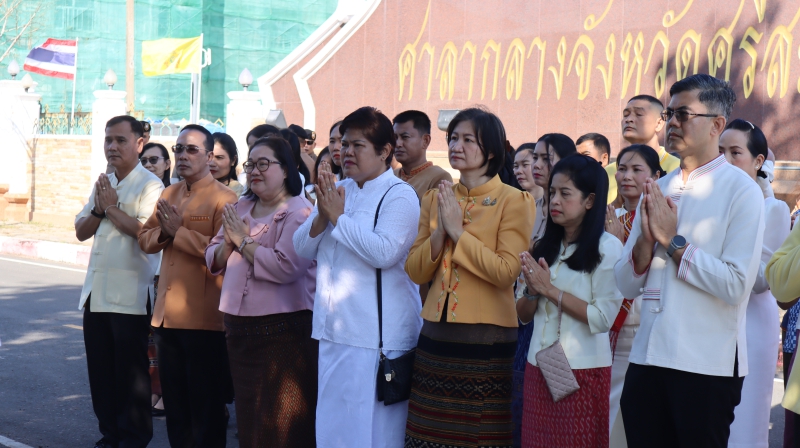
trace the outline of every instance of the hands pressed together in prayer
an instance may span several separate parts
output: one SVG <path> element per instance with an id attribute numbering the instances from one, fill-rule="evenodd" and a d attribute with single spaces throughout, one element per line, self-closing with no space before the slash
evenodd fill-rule
<path id="1" fill-rule="evenodd" d="M 463 232 L 464 218 L 464 214 L 452 188 L 453 182 L 441 181 L 438 188 L 437 198 L 438 208 L 437 228 L 432 232 L 430 239 L 431 243 L 431 257 L 435 260 L 441 252 L 444 247 L 445 240 L 448 235 L 455 245 Z"/>
<path id="2" fill-rule="evenodd" d="M 552 292 L 557 289 L 552 285 L 550 279 L 550 269 L 546 261 L 541 257 L 537 262 L 529 252 L 524 252 L 520 254 L 521 269 L 528 289 L 528 295 L 538 295 L 552 300 L 553 297 L 557 297 L 557 293 Z"/>
<path id="3" fill-rule="evenodd" d="M 642 233 L 640 238 L 652 245 L 656 242 L 664 247 L 669 247 L 671 240 L 677 233 L 677 206 L 673 203 L 672 199 L 664 196 L 658 184 L 651 179 L 647 179 L 645 183 L 644 194 L 640 208 Z"/>
<path id="4" fill-rule="evenodd" d="M 224 239 L 226 244 L 230 245 L 230 249 L 238 248 L 241 244 L 245 237 L 249 236 L 250 230 L 249 222 L 239 216 L 233 204 L 226 204 L 223 209 L 223 217 L 222 222 Z"/>
<path id="5" fill-rule="evenodd" d="M 609 204 L 607 208 L 606 214 L 605 231 L 613 235 L 619 239 L 624 245 L 625 239 L 625 232 L 622 224 L 616 216 L 616 211 L 613 205 Z"/>
<path id="6" fill-rule="evenodd" d="M 116 189 L 112 187 L 108 177 L 106 174 L 101 174 L 95 184 L 95 212 L 102 214 L 105 214 L 110 207 L 116 207 L 118 200 Z"/>
<path id="7" fill-rule="evenodd" d="M 318 210 L 318 214 L 313 223 L 310 232 L 311 237 L 316 237 L 326 229 L 329 223 L 336 225 L 340 216 L 344 214 L 345 194 L 344 187 L 340 186 L 337 189 L 336 182 L 336 177 L 332 172 L 328 162 L 324 161 L 320 163 L 319 170 L 317 177 L 317 184 L 314 186 L 317 200 L 316 205 Z"/>
<path id="8" fill-rule="evenodd" d="M 171 238 L 174 238 L 178 230 L 182 225 L 182 217 L 176 206 L 170 204 L 164 199 L 159 199 L 157 203 L 157 211 L 156 216 L 159 222 L 161 229 L 161 233 Z"/>

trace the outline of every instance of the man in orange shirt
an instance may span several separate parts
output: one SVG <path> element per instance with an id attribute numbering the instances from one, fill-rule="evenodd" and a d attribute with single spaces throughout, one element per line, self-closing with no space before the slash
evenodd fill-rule
<path id="1" fill-rule="evenodd" d="M 168 187 L 161 195 L 153 215 L 147 220 L 138 236 L 139 245 L 145 253 L 162 253 L 162 264 L 156 302 L 151 323 L 155 327 L 158 357 L 169 440 L 172 447 L 197 446 L 225 446 L 227 422 L 225 415 L 225 401 L 230 392 L 230 380 L 222 313 L 218 310 L 223 277 L 211 275 L 206 267 L 204 252 L 210 240 L 220 230 L 224 205 L 237 201 L 236 193 L 211 177 L 208 164 L 213 154 L 213 137 L 209 131 L 199 125 L 187 125 L 181 131 L 173 148 L 177 174 L 185 180 Z"/>

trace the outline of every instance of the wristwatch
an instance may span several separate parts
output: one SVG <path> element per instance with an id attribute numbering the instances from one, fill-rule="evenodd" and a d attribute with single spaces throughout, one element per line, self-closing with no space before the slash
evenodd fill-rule
<path id="1" fill-rule="evenodd" d="M 240 252 L 241 253 L 244 248 L 247 244 L 254 243 L 254 241 L 250 236 L 246 236 L 242 241 L 237 249 L 239 253 Z"/>
<path id="2" fill-rule="evenodd" d="M 91 215 L 99 219 L 101 219 L 105 218 L 105 213 L 102 214 L 95 211 L 94 206 L 90 211 Z"/>
<path id="3" fill-rule="evenodd" d="M 672 239 L 668 248 L 666 252 L 667 256 L 671 258 L 675 251 L 682 249 L 687 245 L 687 241 L 684 237 L 680 235 L 675 235 Z"/>

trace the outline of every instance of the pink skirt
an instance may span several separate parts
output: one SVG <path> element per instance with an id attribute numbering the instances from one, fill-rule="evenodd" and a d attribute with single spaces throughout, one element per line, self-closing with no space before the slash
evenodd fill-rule
<path id="1" fill-rule="evenodd" d="M 539 368 L 528 364 L 525 371 L 524 388 L 524 399 L 522 429 L 522 446 L 528 448 L 538 447 L 547 448 L 609 448 L 609 404 L 611 367 L 589 369 L 573 370 L 580 387 L 578 391 L 557 403 L 553 402 L 545 380 Z"/>

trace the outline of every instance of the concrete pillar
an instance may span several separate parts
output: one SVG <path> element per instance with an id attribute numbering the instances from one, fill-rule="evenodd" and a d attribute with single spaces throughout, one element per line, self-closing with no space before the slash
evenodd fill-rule
<path id="1" fill-rule="evenodd" d="M 126 92 L 122 91 L 108 90 L 99 90 L 94 92 L 95 100 L 92 107 L 92 133 L 91 174 L 90 178 L 92 183 L 96 180 L 99 175 L 106 172 L 107 162 L 104 152 L 105 126 L 108 120 L 116 116 L 126 115 L 126 103 L 125 105 Z M 91 188 L 91 184 L 87 186 L 87 196 Z"/>
<path id="2" fill-rule="evenodd" d="M 246 139 L 247 134 L 251 129 L 257 125 L 265 123 L 265 119 L 260 99 L 260 93 L 251 91 L 234 91 L 227 94 L 231 101 L 227 104 L 225 123 L 226 132 L 233 138 L 236 143 L 238 151 L 240 165 L 247 160 L 248 150 Z"/>
<path id="3" fill-rule="evenodd" d="M 40 94 L 25 92 L 21 81 L 11 80 L 1 80 L 0 85 L 0 104 L 5 104 L 0 110 L 0 135 L 5 136 L 3 147 L 0 153 L 4 155 L 5 164 L 0 167 L 0 184 L 8 184 L 8 195 L 29 195 L 31 190 L 31 183 L 30 172 L 33 152 L 29 145 L 35 133 L 40 111 Z"/>

